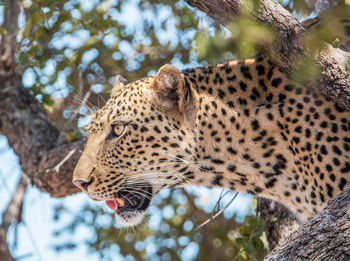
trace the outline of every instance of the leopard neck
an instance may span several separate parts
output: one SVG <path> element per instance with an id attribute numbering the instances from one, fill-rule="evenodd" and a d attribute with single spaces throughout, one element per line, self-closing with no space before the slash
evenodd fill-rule
<path id="1" fill-rule="evenodd" d="M 198 161 L 198 168 L 204 171 L 201 185 L 226 187 L 234 190 L 256 194 L 274 199 L 283 200 L 280 191 L 284 190 L 289 179 L 295 172 L 293 162 L 287 160 L 290 154 L 287 143 L 280 134 L 281 125 L 285 124 L 281 118 L 281 106 L 287 98 L 299 96 L 298 90 L 291 92 L 291 88 L 285 75 L 270 63 L 264 60 L 246 60 L 229 62 L 212 67 L 199 68 L 185 72 L 187 79 L 192 85 L 192 91 L 196 93 L 197 112 L 195 116 L 195 127 L 197 152 L 195 161 Z"/>

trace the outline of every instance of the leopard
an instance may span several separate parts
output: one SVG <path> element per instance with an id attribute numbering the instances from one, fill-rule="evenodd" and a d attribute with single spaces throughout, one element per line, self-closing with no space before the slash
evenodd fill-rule
<path id="1" fill-rule="evenodd" d="M 73 173 L 73 183 L 93 200 L 103 201 L 115 212 L 117 221 L 123 226 L 134 226 L 141 222 L 154 196 L 163 189 L 191 186 L 219 187 L 274 200 L 283 204 L 303 222 L 311 218 L 343 191 L 349 182 L 350 164 L 350 114 L 315 88 L 309 88 L 292 80 L 289 74 L 263 56 L 248 59 L 228 61 L 219 64 L 181 70 L 172 65 L 167 64 L 161 67 L 156 74 L 129 83 L 119 81 L 105 105 L 94 114 L 90 123 L 86 145 Z"/>

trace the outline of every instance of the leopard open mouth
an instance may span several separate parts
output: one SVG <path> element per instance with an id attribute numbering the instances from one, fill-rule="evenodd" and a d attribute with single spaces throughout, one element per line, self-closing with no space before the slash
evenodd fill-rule
<path id="1" fill-rule="evenodd" d="M 138 211 L 143 211 L 147 209 L 150 204 L 151 199 L 152 195 L 152 188 L 148 183 L 143 185 L 129 190 L 122 190 L 117 193 L 117 198 L 112 200 L 107 200 L 106 202 L 107 206 L 113 210 L 118 214 L 122 214 L 123 212 Z"/>

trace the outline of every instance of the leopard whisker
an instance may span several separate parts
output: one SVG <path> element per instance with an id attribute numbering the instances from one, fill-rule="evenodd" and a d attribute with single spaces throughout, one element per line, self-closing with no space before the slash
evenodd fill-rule
<path id="1" fill-rule="evenodd" d="M 135 171 L 136 170 L 129 170 L 123 173 L 125 174 L 134 173 L 138 171 L 148 170 L 152 168 L 162 167 L 169 166 L 173 164 L 178 164 L 182 162 L 180 161 L 172 161 L 174 162 L 169 162 L 162 164 L 157 165 L 153 165 L 145 164 L 140 166 L 139 165 L 140 169 Z M 143 166 L 147 166 L 147 168 L 142 168 Z"/>
<path id="2" fill-rule="evenodd" d="M 132 206 L 133 204 L 130 199 L 129 199 L 125 196 L 121 194 L 122 197 L 128 201 L 129 201 L 129 202 Z M 139 196 L 138 199 L 141 199 Z M 132 194 L 132 193 L 131 192 L 131 194 Z M 135 194 L 135 196 L 136 196 L 136 195 Z"/>
<path id="3" fill-rule="evenodd" d="M 145 180 L 144 178 L 146 177 L 153 178 L 153 179 L 158 178 L 155 180 L 159 180 L 159 177 L 163 177 L 165 176 L 167 177 L 172 176 L 178 178 L 178 177 L 185 178 L 187 177 L 182 174 L 178 173 L 177 173 L 174 171 L 165 173 L 157 172 L 147 172 L 139 173 L 135 175 L 127 177 L 127 181 L 142 180 L 144 180 L 144 182 L 149 181 L 149 179 Z M 169 180 L 167 179 L 162 179 L 165 180 Z"/>
<path id="4" fill-rule="evenodd" d="M 196 166 L 195 166 L 190 162 L 176 156 L 172 154 L 168 153 L 166 154 L 177 159 L 188 165 L 198 171 L 201 171 L 201 169 Z M 204 161 L 207 162 L 209 161 Z"/>
<path id="5" fill-rule="evenodd" d="M 71 94 L 73 99 L 73 103 L 74 101 L 77 105 L 81 106 L 83 105 L 89 110 L 90 114 L 91 114 L 95 113 L 93 111 L 89 106 L 94 107 L 92 103 L 88 101 L 85 101 L 85 105 L 82 103 L 84 103 L 84 99 L 78 95 L 76 94 Z"/>
<path id="6" fill-rule="evenodd" d="M 167 176 L 172 175 L 169 173 L 152 173 L 151 178 L 152 179 L 149 179 L 145 180 L 144 177 L 134 177 L 131 179 L 128 178 L 127 180 L 127 184 L 131 184 L 144 183 L 146 182 L 151 183 L 155 185 L 159 184 L 162 185 L 165 183 L 169 183 L 170 181 L 176 182 L 175 180 L 169 179 L 159 178 L 159 176 Z M 190 181 L 187 177 L 181 174 L 172 174 L 173 178 L 174 177 L 180 182 L 184 185 L 185 185 L 185 181 Z M 146 173 L 143 175 L 150 177 L 150 173 Z"/>
<path id="7" fill-rule="evenodd" d="M 128 189 L 132 189 L 132 191 L 126 191 L 129 193 L 137 197 L 137 198 L 141 200 L 140 196 L 143 196 L 148 199 L 151 200 L 153 195 L 150 193 L 148 193 L 144 191 L 135 191 L 135 188 L 129 187 L 125 188 L 122 188 L 126 190 Z M 128 199 L 130 203 L 131 203 L 129 199 Z M 125 197 L 124 195 L 121 196 Z"/>

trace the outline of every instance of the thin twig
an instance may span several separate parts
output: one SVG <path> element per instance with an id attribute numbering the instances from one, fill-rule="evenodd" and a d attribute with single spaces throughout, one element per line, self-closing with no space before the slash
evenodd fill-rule
<path id="1" fill-rule="evenodd" d="M 19 256 L 16 256 L 16 259 L 17 261 L 22 259 L 26 259 L 32 257 L 33 257 L 33 253 L 29 252 L 31 253 L 26 253 Z"/>
<path id="2" fill-rule="evenodd" d="M 76 150 L 74 149 L 72 149 L 65 157 L 62 161 L 57 164 L 54 168 L 57 173 L 59 172 L 59 168 L 74 154 Z"/>
<path id="3" fill-rule="evenodd" d="M 235 200 L 239 193 L 237 191 L 236 193 L 232 199 L 219 211 L 214 215 L 212 216 L 211 217 L 201 224 L 196 228 L 195 227 L 194 231 L 200 230 L 199 229 L 215 219 L 226 209 L 231 205 L 234 200 Z"/>
<path id="4" fill-rule="evenodd" d="M 82 97 L 83 93 L 83 71 L 81 67 L 80 67 L 78 71 L 78 93 L 79 97 Z"/>
<path id="5" fill-rule="evenodd" d="M 225 189 L 222 189 L 218 200 L 217 199 L 216 205 L 215 205 L 211 214 L 211 216 L 213 216 L 216 208 L 217 211 L 219 211 L 220 202 L 230 191 L 231 190 L 227 190 L 224 194 Z"/>

